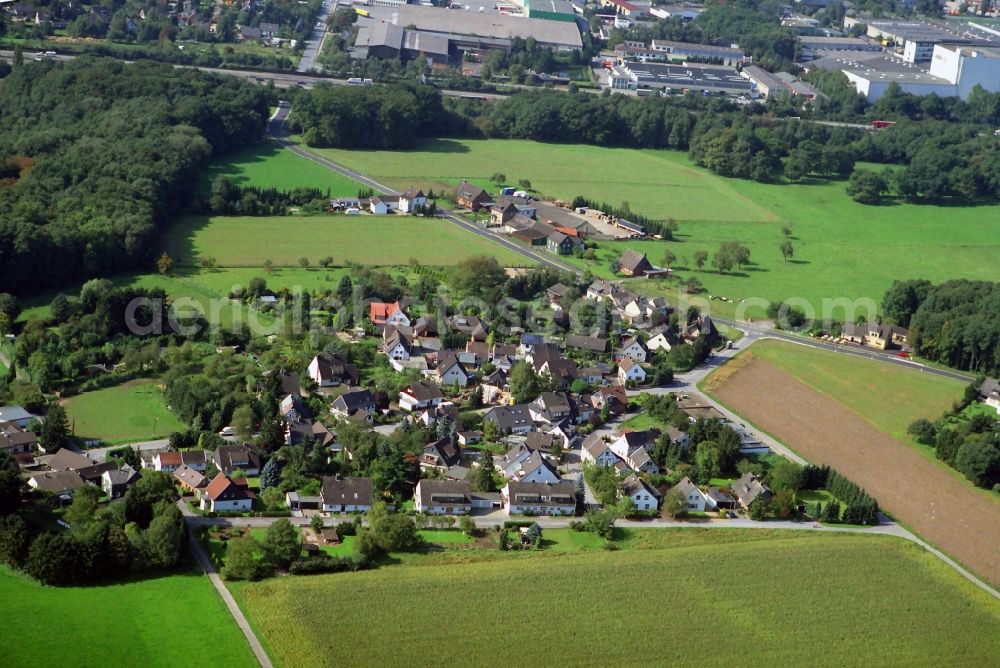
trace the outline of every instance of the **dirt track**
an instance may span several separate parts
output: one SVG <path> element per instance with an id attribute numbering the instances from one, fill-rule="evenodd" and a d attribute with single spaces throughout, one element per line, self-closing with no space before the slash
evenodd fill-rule
<path id="1" fill-rule="evenodd" d="M 968 566 L 994 585 L 1000 585 L 1000 507 L 935 466 L 909 447 L 878 431 L 863 419 L 762 360 L 754 359 L 727 379 L 713 394 L 721 401 L 813 463 L 830 465 L 872 493 L 883 507 L 923 537 Z"/>

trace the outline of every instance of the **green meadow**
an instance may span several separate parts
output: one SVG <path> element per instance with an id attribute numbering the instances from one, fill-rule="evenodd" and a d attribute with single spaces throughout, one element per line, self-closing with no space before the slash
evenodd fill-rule
<path id="1" fill-rule="evenodd" d="M 64 404 L 68 417 L 76 435 L 86 439 L 99 439 L 109 443 L 137 441 L 164 437 L 171 432 L 184 430 L 185 426 L 167 408 L 162 394 L 155 380 L 140 380 L 102 389 L 82 393 L 65 400 Z"/>
<path id="2" fill-rule="evenodd" d="M 303 187 L 317 188 L 325 192 L 329 189 L 331 197 L 342 196 L 356 196 L 362 185 L 329 169 L 296 155 L 282 147 L 272 140 L 266 140 L 258 144 L 249 146 L 242 150 L 214 161 L 202 173 L 201 186 L 203 191 L 208 192 L 217 176 L 227 176 L 235 185 L 288 190 Z"/>
<path id="3" fill-rule="evenodd" d="M 492 174 L 503 172 L 511 185 L 527 178 L 540 195 L 569 201 L 579 194 L 615 205 L 628 202 L 632 210 L 655 220 L 675 219 L 681 227 L 676 242 L 603 242 L 594 261 L 576 260 L 577 265 L 599 275 L 610 276 L 609 263 L 629 247 L 646 252 L 653 264 L 660 264 L 667 249 L 679 259 L 674 265 L 682 277 L 697 275 L 709 294 L 735 299 L 761 298 L 769 301 L 800 296 L 820 311 L 823 298 L 873 299 L 877 303 L 894 279 L 921 278 L 938 281 L 956 278 L 1000 280 L 1000 238 L 995 233 L 995 221 L 1000 218 L 1000 206 L 939 206 L 892 203 L 874 207 L 857 204 L 846 195 L 844 181 L 815 181 L 802 184 L 764 184 L 720 177 L 693 165 L 683 152 L 621 149 L 508 140 L 442 140 L 426 141 L 419 150 L 394 152 L 317 149 L 313 151 L 401 189 L 411 185 L 450 189 L 463 178 L 486 187 Z M 737 240 L 750 248 L 752 265 L 725 275 L 706 267 L 696 272 L 691 258 L 696 250 L 714 252 L 722 241 Z M 794 257 L 786 262 L 780 252 L 784 227 L 791 227 Z"/>
<path id="4" fill-rule="evenodd" d="M 252 666 L 256 663 L 245 639 L 206 576 L 187 574 L 102 586 L 55 588 L 42 586 L 23 576 L 0 567 L 0 600 L 8 614 L 0 629 L 4 665 L 12 668 L 34 666 L 77 666 L 81 667 L 142 666 L 149 668 L 170 668 L 197 663 L 197 656 L 211 656 L 211 664 L 219 668 Z"/>

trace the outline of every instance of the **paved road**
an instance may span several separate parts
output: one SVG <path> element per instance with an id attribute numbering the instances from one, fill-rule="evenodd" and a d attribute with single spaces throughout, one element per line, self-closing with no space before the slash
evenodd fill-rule
<path id="1" fill-rule="evenodd" d="M 98 462 L 103 461 L 109 451 L 119 449 L 125 447 L 131 447 L 140 452 L 145 451 L 158 450 L 166 447 L 170 444 L 168 439 L 155 440 L 123 444 L 83 450 L 81 452 Z"/>
<path id="2" fill-rule="evenodd" d="M 197 538 L 193 527 L 189 522 L 188 527 L 191 549 L 200 566 L 207 575 L 246 638 L 257 660 L 262 668 L 272 668 L 272 664 L 246 618 L 214 567 Z"/>
<path id="3" fill-rule="evenodd" d="M 336 0 L 324 0 L 322 11 L 317 20 L 317 24 L 313 26 L 310 36 L 306 43 L 297 71 L 301 73 L 309 72 L 313 69 L 316 58 L 320 53 L 327 34 L 327 20 L 336 7 Z"/>

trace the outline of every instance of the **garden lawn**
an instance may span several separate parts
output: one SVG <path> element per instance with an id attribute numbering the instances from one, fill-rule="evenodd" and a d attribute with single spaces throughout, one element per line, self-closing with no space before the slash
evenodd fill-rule
<path id="1" fill-rule="evenodd" d="M 336 665 L 394 665 L 404 647 L 409 665 L 426 666 L 459 663 L 464 666 L 520 665 L 529 650 L 532 665 L 591 665 L 610 662 L 620 666 L 731 663 L 734 656 L 753 656 L 757 662 L 774 665 L 988 665 L 1000 653 L 1000 605 L 916 545 L 888 537 L 787 533 L 759 541 L 752 530 L 656 530 L 680 538 L 677 548 L 655 541 L 659 548 L 562 554 L 552 551 L 493 560 L 431 565 L 411 561 L 370 571 L 303 578 L 277 578 L 233 588 L 254 625 L 266 638 L 277 664 L 289 668 Z M 613 614 L 630 595 L 642 601 L 642 615 Z M 493 630 L 489 621 L 503 618 L 503 625 Z M 337 633 L 330 633 L 330 619 L 336 619 Z M 746 568 L 755 562 L 768 568 Z"/>
<path id="2" fill-rule="evenodd" d="M 375 266 L 407 265 L 414 259 L 425 265 L 454 265 L 464 258 L 477 255 L 494 256 L 502 265 L 523 266 L 530 263 L 524 257 L 440 219 L 403 216 L 355 216 L 333 215 L 310 217 L 213 217 L 194 216 L 181 219 L 173 226 L 166 250 L 177 264 L 186 267 L 198 266 L 200 260 L 211 256 L 222 267 L 262 267 L 268 258 L 277 266 L 298 267 L 300 258 L 307 257 L 313 266 L 326 257 L 332 257 L 334 265 L 343 266 L 349 262 Z"/>
<path id="3" fill-rule="evenodd" d="M 321 154 L 398 188 L 410 186 L 451 188 L 463 178 L 486 187 L 493 173 L 505 173 L 509 185 L 528 178 L 540 194 L 569 201 L 579 194 L 617 206 L 627 201 L 635 212 L 653 219 L 673 218 L 681 224 L 677 242 L 637 241 L 603 243 L 594 261 L 575 260 L 578 266 L 609 277 L 609 261 L 618 259 L 626 247 L 643 251 L 659 265 L 667 248 L 677 257 L 680 277 L 697 276 L 710 294 L 739 299 L 758 298 L 769 301 L 801 296 L 821 314 L 823 298 L 871 299 L 876 305 L 894 279 L 924 278 L 937 282 L 957 278 L 1000 280 L 1000 239 L 993 231 L 993 221 L 1000 216 L 1000 206 L 936 206 L 892 203 L 875 207 L 858 204 L 846 195 L 844 181 L 775 185 L 720 177 L 693 165 L 683 152 L 623 149 L 510 140 L 432 140 L 413 151 L 355 151 L 336 149 L 313 149 Z M 696 250 L 715 252 L 721 242 L 736 240 L 750 247 L 753 265 L 726 275 L 709 270 L 695 272 L 690 258 Z M 792 227 L 793 259 L 785 263 L 779 250 L 784 226 Z M 765 310 L 757 306 L 750 315 L 761 316 Z"/>
<path id="4" fill-rule="evenodd" d="M 161 391 L 154 380 L 139 380 L 108 388 L 86 392 L 65 400 L 64 405 L 71 425 L 77 435 L 85 439 L 98 439 L 110 443 L 137 441 L 161 438 L 174 431 L 183 431 L 185 427 L 166 407 Z"/>
<path id="5" fill-rule="evenodd" d="M 9 614 L 0 629 L 4 665 L 13 668 L 32 666 L 143 666 L 149 668 L 191 665 L 193 652 L 211 652 L 213 666 L 238 668 L 256 664 L 255 660 L 243 636 L 205 575 L 185 574 L 105 586 L 60 588 L 44 587 L 22 576 L 0 567 L 0 600 Z"/>
<path id="6" fill-rule="evenodd" d="M 288 190 L 305 187 L 319 189 L 325 193 L 329 190 L 331 197 L 342 196 L 355 197 L 364 186 L 355 181 L 282 148 L 271 139 L 213 161 L 203 173 L 201 183 L 202 192 L 209 193 L 213 182 L 220 176 L 227 176 L 235 185 Z"/>

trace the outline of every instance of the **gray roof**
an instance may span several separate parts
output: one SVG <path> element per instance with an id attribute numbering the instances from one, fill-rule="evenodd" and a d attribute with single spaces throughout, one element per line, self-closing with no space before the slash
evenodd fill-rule
<path id="1" fill-rule="evenodd" d="M 413 397 L 419 401 L 426 401 L 443 398 L 443 395 L 438 385 L 428 380 L 420 380 L 409 385 L 408 388 Z M 407 388 L 403 388 L 405 393 Z"/>
<path id="2" fill-rule="evenodd" d="M 57 494 L 74 490 L 87 484 L 78 473 L 71 471 L 53 471 L 33 475 L 30 479 L 35 481 L 36 485 L 36 489 Z"/>
<path id="3" fill-rule="evenodd" d="M 585 336 L 570 334 L 565 337 L 565 345 L 569 348 L 576 348 L 588 350 L 596 352 L 606 352 L 608 343 L 607 339 L 596 336 Z"/>
<path id="4" fill-rule="evenodd" d="M 414 26 L 417 30 L 451 34 L 510 39 L 517 37 L 534 39 L 541 45 L 580 49 L 582 45 L 581 33 L 575 22 L 552 21 L 499 15 L 492 12 L 475 12 L 407 4 L 392 8 L 389 14 L 397 26 Z"/>
<path id="5" fill-rule="evenodd" d="M 374 498 L 373 479 L 365 477 L 350 477 L 344 478 L 323 476 L 320 497 L 323 503 L 329 505 L 372 505 Z"/>
<path id="6" fill-rule="evenodd" d="M 418 482 L 421 493 L 421 497 L 425 503 L 448 503 L 471 504 L 471 489 L 469 483 L 461 480 L 439 480 L 423 479 Z M 443 499 L 435 499 L 435 497 L 448 497 Z"/>
<path id="7" fill-rule="evenodd" d="M 628 249 L 622 255 L 619 263 L 622 267 L 630 271 L 634 271 L 642 267 L 650 266 L 645 254 L 632 249 Z"/>
<path id="8" fill-rule="evenodd" d="M 640 478 L 634 474 L 627 477 L 622 484 L 623 490 L 627 496 L 632 496 L 641 491 L 645 491 L 657 498 L 661 496 L 659 492 L 653 487 L 647 484 Z"/>
<path id="9" fill-rule="evenodd" d="M 520 505 L 547 506 L 558 506 L 575 505 L 575 489 L 572 482 L 563 480 L 555 484 L 508 481 L 507 488 L 508 497 L 513 504 Z M 523 496 L 534 497 L 530 499 L 518 498 Z"/>
<path id="10" fill-rule="evenodd" d="M 22 407 L 17 405 L 9 405 L 7 406 L 0 407 L 0 422 L 14 422 L 28 420 L 34 417 L 32 414 Z"/>

